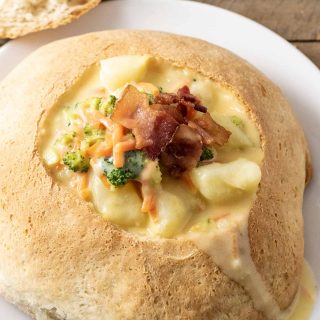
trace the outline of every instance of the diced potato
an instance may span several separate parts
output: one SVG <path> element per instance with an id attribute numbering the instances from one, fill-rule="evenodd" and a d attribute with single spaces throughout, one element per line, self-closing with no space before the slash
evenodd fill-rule
<path id="1" fill-rule="evenodd" d="M 130 56 L 120 56 L 107 59 L 101 61 L 101 67 L 100 78 L 102 82 L 107 88 L 111 92 L 122 87 L 127 83 L 133 81 L 138 82 L 142 81 L 146 73 L 150 57 L 151 56 L 145 55 L 132 55 Z"/>
<path id="2" fill-rule="evenodd" d="M 141 83 L 136 83 L 135 86 L 139 91 L 144 92 L 151 94 L 155 96 L 159 94 L 159 88 L 154 85 L 151 83 L 143 82 L 139 82 Z"/>
<path id="3" fill-rule="evenodd" d="M 194 169 L 191 173 L 191 179 L 202 195 L 209 200 L 213 202 L 222 202 L 234 200 L 245 192 L 252 192 L 257 188 L 261 178 L 261 171 L 259 166 L 254 162 L 244 159 L 239 159 L 229 163 L 222 164 L 218 163 L 214 163 Z"/>
<path id="4" fill-rule="evenodd" d="M 118 188 L 113 191 L 109 190 L 104 186 L 99 177 L 92 174 L 91 179 L 91 186 L 93 202 L 99 212 L 109 221 L 122 226 L 129 227 L 134 227 L 143 226 L 147 220 L 147 215 L 141 212 L 141 201 L 132 184 L 129 183 L 122 187 Z"/>
<path id="5" fill-rule="evenodd" d="M 158 201 L 157 205 L 159 218 L 157 222 L 151 225 L 148 232 L 159 236 L 168 238 L 172 237 L 181 231 L 188 221 L 190 217 L 190 213 L 187 209 L 181 198 L 175 195 L 165 191 L 161 191 L 158 195 Z"/>
<path id="6" fill-rule="evenodd" d="M 202 104 L 206 106 L 209 110 L 213 110 L 214 107 L 217 102 L 217 99 L 216 94 L 214 90 L 212 90 L 212 81 L 208 79 L 203 79 L 201 80 L 193 79 L 197 81 L 192 81 L 191 86 L 190 84 L 190 89 L 192 93 L 193 94 L 201 99 Z"/>
<path id="7" fill-rule="evenodd" d="M 213 118 L 221 125 L 232 133 L 226 145 L 237 148 L 252 147 L 253 143 L 249 138 L 243 131 L 240 126 L 238 126 L 233 122 L 231 117 L 218 114 L 213 114 Z"/>
<path id="8" fill-rule="evenodd" d="M 58 153 L 52 148 L 47 150 L 46 150 L 43 157 L 46 163 L 49 167 L 51 167 L 57 164 L 60 160 Z"/>
<path id="9" fill-rule="evenodd" d="M 187 187 L 185 182 L 179 179 L 172 178 L 167 176 L 164 176 L 162 183 L 163 188 L 165 191 L 170 193 L 176 196 L 182 200 L 186 208 L 194 213 L 197 213 L 202 206 L 202 209 L 205 205 L 203 201 L 199 195 L 192 193 L 188 187 Z"/>

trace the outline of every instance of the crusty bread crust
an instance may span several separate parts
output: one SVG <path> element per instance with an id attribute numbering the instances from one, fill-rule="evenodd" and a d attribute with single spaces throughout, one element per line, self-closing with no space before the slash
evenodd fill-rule
<path id="1" fill-rule="evenodd" d="M 191 68 L 233 91 L 242 101 L 260 130 L 264 157 L 260 187 L 249 217 L 249 236 L 252 258 L 266 285 L 282 310 L 290 305 L 298 289 L 303 262 L 303 224 L 301 211 L 306 171 L 310 166 L 304 135 L 280 90 L 250 64 L 224 49 L 200 40 L 164 33 L 120 30 L 89 34 L 52 43 L 39 49 L 18 66 L 0 85 L 0 142 L 1 148 L 0 171 L 0 290 L 12 303 L 27 305 L 29 312 L 38 315 L 54 308 L 57 319 L 244 319 L 266 319 L 254 307 L 251 299 L 242 287 L 226 276 L 214 263 L 211 258 L 188 240 L 151 240 L 141 239 L 107 222 L 71 190 L 57 184 L 47 173 L 40 159 L 37 148 L 38 126 L 48 111 L 77 80 L 89 66 L 104 58 L 129 54 L 151 54 L 183 67 Z"/>
<path id="2" fill-rule="evenodd" d="M 101 0 L 77 0 L 61 2 L 62 1 L 46 1 L 38 0 L 34 1 L 22 0 L 4 0 L 0 6 L 0 38 L 16 38 L 26 34 L 47 29 L 52 29 L 69 23 L 77 19 L 84 14 L 98 5 Z"/>

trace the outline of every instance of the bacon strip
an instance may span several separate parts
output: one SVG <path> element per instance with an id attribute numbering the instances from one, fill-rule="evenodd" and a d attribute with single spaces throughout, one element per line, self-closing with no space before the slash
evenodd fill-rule
<path id="1" fill-rule="evenodd" d="M 184 172 L 193 168 L 196 167 L 202 152 L 202 144 L 200 135 L 195 130 L 188 126 L 184 124 L 180 125 L 175 134 L 171 143 L 167 146 L 166 150 L 162 153 L 160 158 L 161 162 L 166 168 L 169 174 L 176 177 L 180 176 Z"/>
<path id="2" fill-rule="evenodd" d="M 171 140 L 179 124 L 170 114 L 162 110 L 157 110 L 154 108 L 150 108 L 148 98 L 145 94 L 141 93 L 133 86 L 129 85 L 124 91 L 122 97 L 118 102 L 116 108 L 111 117 L 112 120 L 131 130 L 136 139 L 136 149 L 143 149 L 151 159 L 156 159 L 160 154 L 164 150 Z"/>
<path id="3" fill-rule="evenodd" d="M 130 129 L 136 140 L 135 148 L 144 150 L 149 158 L 153 160 L 160 156 L 160 160 L 162 164 L 171 176 L 179 176 L 185 172 L 197 166 L 202 150 L 202 146 L 220 146 L 226 143 L 231 133 L 215 122 L 205 107 L 200 104 L 200 100 L 191 94 L 189 88 L 185 86 L 179 89 L 177 94 L 169 93 L 161 93 L 154 97 L 154 103 L 150 106 L 147 95 L 138 91 L 133 85 L 128 85 L 124 91 L 121 98 L 117 103 L 115 110 L 111 116 L 111 120 L 127 129 Z"/>
<path id="4" fill-rule="evenodd" d="M 194 111 L 199 111 L 205 113 L 208 111 L 204 106 L 200 105 L 200 100 L 195 96 L 191 94 L 189 89 L 186 85 L 178 90 L 177 94 L 171 93 L 161 93 L 155 97 L 154 102 L 159 105 L 166 106 L 171 106 L 171 107 L 179 110 L 179 112 L 183 114 L 183 117 L 189 120 L 193 118 L 197 112 Z M 185 121 L 178 121 L 181 123 L 185 123 Z"/>
<path id="5" fill-rule="evenodd" d="M 220 125 L 213 120 L 209 113 L 205 113 L 191 121 L 187 124 L 192 128 L 196 130 L 202 139 L 202 143 L 207 146 L 221 146 L 225 144 L 228 140 L 232 132 L 230 132 Z"/>

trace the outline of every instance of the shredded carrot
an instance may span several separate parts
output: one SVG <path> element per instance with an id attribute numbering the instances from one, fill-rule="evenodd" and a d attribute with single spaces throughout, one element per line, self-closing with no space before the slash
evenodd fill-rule
<path id="1" fill-rule="evenodd" d="M 115 123 L 114 125 L 112 138 L 113 142 L 114 147 L 118 142 L 120 142 L 124 134 L 124 127 L 122 125 Z"/>
<path id="2" fill-rule="evenodd" d="M 91 158 L 94 157 L 98 158 L 99 157 L 104 157 L 111 156 L 112 154 L 112 146 L 106 144 L 98 141 L 86 150 L 85 154 Z"/>
<path id="3" fill-rule="evenodd" d="M 65 166 L 61 163 L 63 162 L 58 162 L 54 167 L 54 169 L 58 171 L 63 169 Z"/>
<path id="4" fill-rule="evenodd" d="M 110 189 L 110 184 L 107 178 L 105 177 L 107 176 L 101 175 L 100 177 L 101 181 L 106 188 L 109 189 Z"/>
<path id="5" fill-rule="evenodd" d="M 151 187 L 149 183 L 145 182 L 143 182 L 141 187 L 141 191 L 143 200 L 142 204 L 141 211 L 145 213 L 150 213 L 153 218 L 156 219 L 157 217 L 156 198 L 156 194 L 155 190 Z"/>
<path id="6" fill-rule="evenodd" d="M 79 113 L 80 117 L 84 123 L 87 123 L 88 121 L 85 110 L 82 108 L 80 108 Z"/>
<path id="7" fill-rule="evenodd" d="M 102 148 L 98 150 L 97 151 L 95 154 L 96 157 L 110 157 L 112 154 L 112 148 L 105 147 L 103 148 Z"/>
<path id="8" fill-rule="evenodd" d="M 226 212 L 222 212 L 222 213 L 212 216 L 212 217 L 211 219 L 215 221 L 217 221 L 223 218 L 224 218 L 230 214 L 231 213 Z"/>
<path id="9" fill-rule="evenodd" d="M 84 200 L 89 201 L 91 198 L 91 192 L 89 188 L 89 177 L 88 173 L 83 173 L 79 175 L 81 176 L 80 177 L 79 192 L 81 196 Z"/>
<path id="10" fill-rule="evenodd" d="M 181 177 L 183 182 L 184 182 L 187 187 L 191 193 L 196 194 L 197 192 L 197 190 L 193 183 L 189 174 L 190 173 L 184 173 Z"/>
<path id="11" fill-rule="evenodd" d="M 105 142 L 107 146 L 108 147 L 112 148 L 113 146 L 112 135 L 110 133 L 106 132 L 105 135 Z"/>
<path id="12" fill-rule="evenodd" d="M 102 124 L 101 125 L 100 119 L 105 118 L 105 117 L 101 112 L 97 110 L 87 109 L 80 109 L 79 114 L 80 112 L 80 116 L 84 123 L 89 123 L 92 127 L 97 128 L 101 128 Z"/>
<path id="13" fill-rule="evenodd" d="M 234 233 L 232 236 L 232 254 L 234 259 L 237 260 L 239 259 L 239 247 L 237 235 Z"/>
<path id="14" fill-rule="evenodd" d="M 87 149 L 86 149 L 85 153 L 87 157 L 88 156 L 92 158 L 92 156 L 93 158 L 100 144 L 100 142 L 97 142 L 95 143 Z"/>
<path id="15" fill-rule="evenodd" d="M 84 139 L 84 136 L 83 129 L 79 127 L 75 127 L 74 130 L 76 134 L 74 140 L 74 146 L 77 148 L 79 148 L 82 140 Z"/>
<path id="16" fill-rule="evenodd" d="M 118 143 L 114 145 L 113 152 L 113 159 L 114 165 L 116 168 L 120 168 L 124 166 L 125 159 L 125 155 L 124 155 L 126 151 L 129 151 L 134 149 L 136 144 L 135 139 L 132 137 L 124 141 L 118 142 Z"/>
<path id="17" fill-rule="evenodd" d="M 102 118 L 100 118 L 100 123 L 107 129 L 112 132 L 114 129 L 115 124 L 110 118 L 104 117 Z"/>

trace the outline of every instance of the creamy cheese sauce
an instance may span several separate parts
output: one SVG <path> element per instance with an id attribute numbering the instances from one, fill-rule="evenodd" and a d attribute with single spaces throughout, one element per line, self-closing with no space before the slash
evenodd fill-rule
<path id="1" fill-rule="evenodd" d="M 314 306 L 316 298 L 316 291 L 315 280 L 312 272 L 307 262 L 305 260 L 301 281 L 300 291 L 299 293 L 292 313 L 287 320 L 305 320 L 310 319 Z"/>
<path id="2" fill-rule="evenodd" d="M 198 190 L 190 190 L 184 181 L 163 176 L 161 195 L 158 200 L 159 219 L 155 221 L 150 216 L 140 213 L 141 201 L 130 182 L 123 189 L 113 192 L 103 188 L 103 184 L 90 171 L 90 187 L 94 190 L 92 200 L 95 207 L 102 215 L 113 222 L 121 225 L 127 230 L 147 237 L 173 237 L 191 240 L 200 249 L 209 254 L 222 271 L 232 279 L 241 284 L 252 298 L 255 308 L 263 312 L 269 320 L 288 319 L 291 309 L 281 311 L 267 290 L 251 258 L 247 226 L 249 211 L 256 196 L 257 186 L 260 180 L 260 166 L 263 159 L 263 153 L 260 142 L 260 134 L 245 108 L 231 92 L 208 79 L 189 69 L 182 69 L 151 57 L 144 59 L 140 57 L 137 64 L 125 62 L 129 65 L 136 65 L 131 78 L 123 64 L 118 69 L 107 61 L 99 77 L 100 66 L 95 66 L 88 70 L 71 90 L 64 95 L 52 110 L 41 132 L 42 138 L 41 148 L 45 162 L 51 147 L 59 135 L 65 128 L 62 107 L 76 103 L 92 96 L 97 96 L 107 88 L 106 92 L 119 96 L 121 92 L 120 84 L 141 82 L 149 82 L 160 88 L 165 92 L 175 92 L 184 85 L 189 86 L 191 93 L 199 97 L 214 119 L 232 133 L 227 144 L 215 150 L 215 164 L 196 168 L 191 175 L 191 180 Z M 67 168 L 57 172 L 50 170 L 56 179 L 63 183 L 71 186 L 77 184 L 73 175 Z M 125 69 L 122 83 L 120 78 L 115 82 L 106 78 L 104 73 L 109 67 L 111 74 Z M 302 299 L 305 287 L 303 283 L 300 298 L 302 307 L 297 308 L 299 314 L 306 314 L 311 307 L 305 307 L 312 299 Z M 303 315 L 300 319 L 307 319 Z"/>
<path id="3" fill-rule="evenodd" d="M 206 106 L 216 122 L 233 132 L 227 144 L 216 150 L 216 163 L 229 163 L 241 158 L 260 164 L 263 158 L 258 131 L 238 99 L 225 89 L 220 87 L 192 70 L 178 68 L 152 58 L 140 82 L 149 82 L 160 88 L 165 92 L 175 92 L 184 85 L 188 85 L 192 93 L 201 98 L 202 104 Z M 255 190 L 245 191 L 229 188 L 225 191 L 231 196 L 223 204 L 219 200 L 212 202 L 202 197 L 199 193 L 195 194 L 188 189 L 183 181 L 165 177 L 162 183 L 163 190 L 174 195 L 171 208 L 163 208 L 163 211 L 181 211 L 181 219 L 172 222 L 173 226 L 169 232 L 163 232 L 159 225 L 147 216 L 143 228 L 134 226 L 126 226 L 127 229 L 143 235 L 172 237 L 178 234 L 185 235 L 188 230 L 193 231 L 213 228 L 215 219 L 227 214 L 229 218 L 235 215 L 244 215 L 248 211 L 255 196 Z M 65 123 L 63 119 L 63 106 L 70 106 L 93 96 L 97 96 L 103 92 L 104 85 L 99 73 L 101 68 L 95 65 L 85 73 L 72 89 L 65 94 L 53 109 L 49 124 L 45 125 L 42 131 L 42 148 L 45 159 L 47 152 L 65 128 Z M 117 208 L 106 208 L 105 201 L 106 197 L 112 197 L 108 191 L 98 187 L 99 191 L 93 197 L 96 208 L 105 208 L 106 212 Z M 68 184 L 77 185 L 72 172 L 66 168 L 53 173 L 60 182 Z M 240 128 L 232 122 L 232 117 L 236 117 L 242 123 Z M 122 91 L 114 90 L 112 94 L 119 96 Z M 99 183 L 91 180 L 91 185 L 100 185 Z M 139 199 L 136 199 L 134 207 L 137 207 Z M 186 221 L 184 227 L 180 226 Z M 227 187 L 223 184 L 223 190 Z M 166 194 L 163 198 L 169 198 Z"/>

